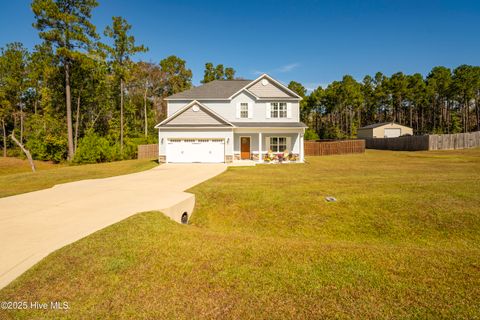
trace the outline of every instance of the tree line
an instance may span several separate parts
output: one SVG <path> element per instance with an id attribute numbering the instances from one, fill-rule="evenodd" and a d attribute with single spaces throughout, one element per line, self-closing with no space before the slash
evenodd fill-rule
<path id="1" fill-rule="evenodd" d="M 33 0 L 31 6 L 35 19 L 33 25 L 42 41 L 30 51 L 20 42 L 9 43 L 0 49 L 0 128 L 2 135 L 0 142 L 3 155 L 19 156 L 22 149 L 28 149 L 34 159 L 42 160 L 84 162 L 98 162 L 134 158 L 138 144 L 158 142 L 154 125 L 166 117 L 165 97 L 192 88 L 192 71 L 186 66 L 186 61 L 174 55 L 166 57 L 158 62 L 134 61 L 136 54 L 148 51 L 148 47 L 137 43 L 131 32 L 132 27 L 123 17 L 113 17 L 110 25 L 100 35 L 92 21 L 92 12 L 99 4 L 94 0 Z M 480 129 L 480 67 L 462 65 L 453 70 L 443 67 L 436 67 L 424 78 L 421 74 L 408 75 L 398 72 L 389 77 L 381 73 L 365 77 L 361 83 L 346 74 L 341 81 L 335 81 L 325 88 L 319 87 L 310 93 L 298 82 L 290 82 L 289 87 L 304 98 L 301 102 L 301 120 L 309 126 L 306 138 L 325 138 L 336 139 L 355 137 L 358 127 L 377 122 L 393 121 L 413 127 L 416 134 L 465 132 Z M 206 62 L 202 83 L 218 80 L 235 80 L 235 68 Z"/>
<path id="2" fill-rule="evenodd" d="M 419 72 L 409 76 L 401 72 L 395 73 L 389 77 L 380 72 L 376 73 L 373 77 L 369 75 L 365 76 L 362 82 L 358 82 L 351 75 L 345 75 L 341 81 L 334 81 L 325 88 L 319 87 L 308 94 L 306 89 L 300 83 L 293 81 L 289 83 L 289 87 L 304 98 L 301 102 L 301 118 L 309 127 L 307 137 L 314 139 L 320 138 L 327 139 L 355 138 L 358 128 L 369 124 L 381 122 L 393 122 L 412 127 L 415 134 L 442 134 L 468 132 L 480 130 L 480 66 L 461 65 L 452 70 L 442 66 L 434 67 L 425 78 Z"/>
<path id="3" fill-rule="evenodd" d="M 110 25 L 104 29 L 101 37 L 91 20 L 93 9 L 99 5 L 96 0 L 33 0 L 31 6 L 35 19 L 33 26 L 37 30 L 41 42 L 30 51 L 19 42 L 9 43 L 0 49 L 0 128 L 2 135 L 0 143 L 4 155 L 19 155 L 20 149 L 12 142 L 16 140 L 30 151 L 34 159 L 55 161 L 94 162 L 134 158 L 137 144 L 156 142 L 157 136 L 153 126 L 166 116 L 165 97 L 188 89 L 192 86 L 192 71 L 186 67 L 186 61 L 174 55 L 164 58 L 158 63 L 132 60 L 136 54 L 148 51 L 148 47 L 136 43 L 135 38 L 131 33 L 131 26 L 123 17 L 113 17 Z M 236 71 L 230 67 L 224 68 L 222 64 L 215 66 L 210 62 L 205 65 L 204 83 L 217 79 L 233 79 Z"/>

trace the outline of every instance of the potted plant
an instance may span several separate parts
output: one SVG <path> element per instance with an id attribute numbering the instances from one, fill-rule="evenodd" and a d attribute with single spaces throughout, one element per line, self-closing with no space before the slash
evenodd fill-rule
<path id="1" fill-rule="evenodd" d="M 289 159 L 290 155 L 290 152 L 288 150 L 284 150 L 283 154 L 281 155 L 282 157 L 282 161 L 285 162 L 289 162 L 290 158 Z"/>
<path id="2" fill-rule="evenodd" d="M 275 161 L 275 154 L 271 151 L 273 150 L 269 150 L 267 154 L 264 157 L 264 161 L 268 162 L 269 163 L 273 163 L 271 162 Z"/>
<path id="3" fill-rule="evenodd" d="M 296 154 L 290 153 L 288 157 L 290 161 L 298 161 L 298 156 Z"/>
<path id="4" fill-rule="evenodd" d="M 284 160 L 284 155 L 282 154 L 277 154 L 277 158 L 279 163 L 282 163 Z"/>

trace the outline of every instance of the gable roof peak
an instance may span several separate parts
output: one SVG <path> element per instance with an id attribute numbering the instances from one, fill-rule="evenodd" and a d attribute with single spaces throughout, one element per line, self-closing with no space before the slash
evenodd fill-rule
<path id="1" fill-rule="evenodd" d="M 374 124 L 367 125 L 363 127 L 357 128 L 360 129 L 370 129 L 384 126 L 389 125 L 396 125 L 398 126 L 409 127 L 395 122 L 393 121 L 387 121 L 389 122 L 372 123 Z"/>
<path id="2" fill-rule="evenodd" d="M 301 100 L 303 98 L 282 83 L 276 80 L 267 74 L 263 73 L 258 77 L 230 96 L 229 99 L 231 99 L 242 91 L 245 90 L 253 94 L 254 93 L 248 90 L 248 89 L 252 87 L 257 83 L 262 80 L 265 79 L 269 80 L 271 82 L 281 90 L 292 96 L 292 98 L 297 98 Z"/>
<path id="3" fill-rule="evenodd" d="M 209 82 L 182 92 L 174 94 L 165 98 L 165 100 L 186 100 L 190 101 L 195 99 L 198 100 L 230 100 L 239 93 L 245 90 L 251 93 L 248 89 L 257 82 L 265 78 L 274 85 L 278 87 L 292 98 L 297 99 L 302 99 L 301 97 L 286 86 L 265 73 L 254 80 L 235 79 L 231 80 L 214 80 Z"/>
<path id="4" fill-rule="evenodd" d="M 304 99 L 292 90 L 286 85 L 278 81 L 266 73 L 263 73 L 256 79 L 246 86 L 247 88 L 252 86 L 256 83 L 265 78 L 266 78 L 278 86 L 282 87 L 281 88 L 289 93 L 295 97 L 300 99 Z"/>
<path id="5" fill-rule="evenodd" d="M 196 100 L 192 100 L 187 104 L 183 107 L 178 110 L 170 116 L 165 119 L 155 126 L 157 129 L 167 124 L 171 121 L 179 116 L 194 106 L 198 106 L 211 116 L 221 123 L 223 123 L 228 126 L 233 126 L 232 123 L 227 120 L 217 113 L 200 102 Z"/>

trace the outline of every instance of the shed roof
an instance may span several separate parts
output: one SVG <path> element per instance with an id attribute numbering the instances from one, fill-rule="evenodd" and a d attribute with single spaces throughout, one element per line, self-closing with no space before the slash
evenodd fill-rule
<path id="1" fill-rule="evenodd" d="M 394 124 L 399 126 L 408 127 L 394 122 L 381 122 L 383 123 L 378 123 L 372 124 L 359 128 L 360 129 L 370 129 L 380 127 L 382 126 Z"/>

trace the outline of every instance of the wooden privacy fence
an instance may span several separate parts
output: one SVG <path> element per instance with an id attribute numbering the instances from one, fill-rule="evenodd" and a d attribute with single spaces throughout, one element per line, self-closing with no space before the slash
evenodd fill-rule
<path id="1" fill-rule="evenodd" d="M 399 151 L 411 151 L 428 150 L 429 142 L 429 138 L 426 134 L 425 136 L 405 136 L 394 138 L 380 138 L 366 139 L 366 148 L 369 149 L 394 150 Z"/>
<path id="2" fill-rule="evenodd" d="M 304 150 L 305 156 L 316 156 L 329 155 L 342 154 L 361 153 L 365 153 L 365 140 L 340 140 L 336 141 L 304 141 Z"/>
<path id="3" fill-rule="evenodd" d="M 158 158 L 159 153 L 158 150 L 158 144 L 149 144 L 145 145 L 138 145 L 138 156 L 137 154 L 138 159 L 153 159 Z"/>
<path id="4" fill-rule="evenodd" d="M 476 131 L 478 132 L 453 134 L 434 135 L 412 136 L 406 136 L 394 138 L 380 138 L 366 139 L 366 148 L 371 149 L 393 150 L 404 151 L 433 150 L 448 150 L 480 147 L 480 131 Z"/>
<path id="5" fill-rule="evenodd" d="M 480 147 L 480 131 L 475 132 L 454 134 L 434 135 L 429 135 L 429 150 L 443 150 L 462 149 Z"/>
<path id="6" fill-rule="evenodd" d="M 331 155 L 340 154 L 361 153 L 365 152 L 365 140 L 341 140 L 337 141 L 305 141 L 304 146 L 305 156 L 312 156 Z M 153 159 L 158 157 L 158 144 L 150 144 L 146 145 L 138 145 L 138 159 Z"/>

